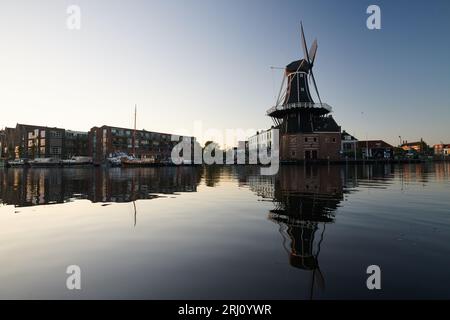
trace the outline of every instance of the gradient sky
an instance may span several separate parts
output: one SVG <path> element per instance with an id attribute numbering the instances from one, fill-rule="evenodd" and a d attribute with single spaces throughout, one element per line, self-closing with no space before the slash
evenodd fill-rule
<path id="1" fill-rule="evenodd" d="M 86 131 L 92 127 L 105 124 L 132 128 L 134 103 L 138 104 L 138 128 L 180 134 L 182 129 L 193 130 L 195 121 L 201 120 L 204 128 L 231 129 L 268 128 L 273 122 L 264 113 L 273 105 L 282 79 L 282 70 L 271 70 L 269 66 L 283 66 L 302 56 L 300 40 L 300 19 L 304 24 L 308 44 L 317 36 L 319 45 L 315 68 L 315 74 L 322 100 L 333 106 L 333 115 L 341 126 L 361 139 L 382 139 L 398 145 L 400 134 L 404 140 L 413 141 L 422 138 L 429 143 L 450 142 L 450 1 L 330 1 L 207 0 L 121 1 L 80 0 L 62 1 L 0 1 L 0 126 L 15 126 L 16 122 L 53 126 Z M 366 28 L 366 7 L 371 4 L 379 4 L 382 12 L 382 30 L 373 31 Z M 71 4 L 79 4 L 82 14 L 81 31 L 71 31 L 66 28 L 67 8 Z"/>

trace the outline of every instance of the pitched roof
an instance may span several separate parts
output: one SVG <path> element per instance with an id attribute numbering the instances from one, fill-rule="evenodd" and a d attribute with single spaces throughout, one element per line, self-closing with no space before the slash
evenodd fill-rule
<path id="1" fill-rule="evenodd" d="M 387 143 L 382 140 L 370 140 L 368 141 L 358 141 L 358 147 L 360 148 L 364 148 L 368 147 L 369 149 L 382 148 L 386 149 L 387 148 L 393 149 L 394 147 L 391 145 Z"/>

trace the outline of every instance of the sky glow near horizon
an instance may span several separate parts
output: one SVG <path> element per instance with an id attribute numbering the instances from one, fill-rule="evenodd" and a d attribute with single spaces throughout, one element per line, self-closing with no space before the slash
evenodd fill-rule
<path id="1" fill-rule="evenodd" d="M 362 139 L 382 139 L 393 144 L 399 144 L 399 136 L 408 141 L 424 140 L 430 144 L 450 141 L 449 121 L 450 117 L 450 1 L 347 1 L 343 2 L 329 1 L 184 0 L 154 1 L 26 1 L 18 0 L 0 2 L 0 127 L 15 126 L 16 122 L 61 127 L 85 132 L 94 126 L 108 125 L 133 128 L 134 104 L 138 105 L 138 129 L 172 133 L 193 132 L 196 121 L 200 121 L 204 129 L 263 129 L 272 126 L 272 120 L 264 114 L 275 102 L 282 78 L 282 70 L 271 70 L 269 66 L 283 66 L 303 56 L 300 40 L 300 21 L 303 20 L 308 45 L 317 37 L 319 46 L 315 67 L 315 74 L 322 100 L 333 107 L 333 115 L 342 128 Z M 366 28 L 366 9 L 371 4 L 380 5 L 382 15 L 382 29 L 374 31 Z M 71 31 L 66 28 L 67 7 L 73 3 L 81 8 L 81 31 Z"/>

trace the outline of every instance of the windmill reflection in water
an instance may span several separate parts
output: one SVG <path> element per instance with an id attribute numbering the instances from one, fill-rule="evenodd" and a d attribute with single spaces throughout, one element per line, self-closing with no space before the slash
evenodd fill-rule
<path id="1" fill-rule="evenodd" d="M 311 283 L 309 295 L 312 300 L 314 293 L 314 288 L 317 287 L 322 290 L 325 288 L 325 280 L 319 265 L 319 256 L 327 224 L 334 222 L 335 212 L 343 198 L 343 190 L 341 176 L 341 171 L 339 167 L 318 166 L 284 166 L 276 177 L 271 178 L 260 176 L 249 179 L 250 187 L 259 194 L 273 200 L 274 208 L 270 211 L 268 216 L 269 220 L 279 225 L 279 231 L 283 240 L 283 246 L 289 256 L 289 264 L 293 267 L 311 272 Z"/>

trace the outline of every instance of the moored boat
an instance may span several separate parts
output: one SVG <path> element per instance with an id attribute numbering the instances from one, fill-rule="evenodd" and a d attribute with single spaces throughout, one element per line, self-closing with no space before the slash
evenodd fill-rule
<path id="1" fill-rule="evenodd" d="M 62 160 L 62 165 L 65 166 L 74 166 L 87 165 L 91 165 L 93 164 L 93 160 L 92 157 L 80 156 L 75 156 L 70 159 L 64 160 Z"/>
<path id="2" fill-rule="evenodd" d="M 136 158 L 124 158 L 121 160 L 122 166 L 127 167 L 137 167 L 154 166 L 156 165 L 155 160 L 152 158 L 144 158 L 140 159 Z"/>
<path id="3" fill-rule="evenodd" d="M 120 167 L 122 164 L 122 159 L 130 159 L 132 158 L 125 153 L 121 152 L 117 152 L 113 154 L 108 155 L 110 156 L 106 159 L 106 164 L 111 167 Z"/>
<path id="4" fill-rule="evenodd" d="M 56 167 L 61 166 L 62 163 L 60 159 L 54 158 L 37 158 L 29 162 L 32 168 L 33 167 Z"/>
<path id="5" fill-rule="evenodd" d="M 14 160 L 10 160 L 6 162 L 6 166 L 9 167 L 23 167 L 28 166 L 29 163 L 27 159 L 16 159 Z"/>

